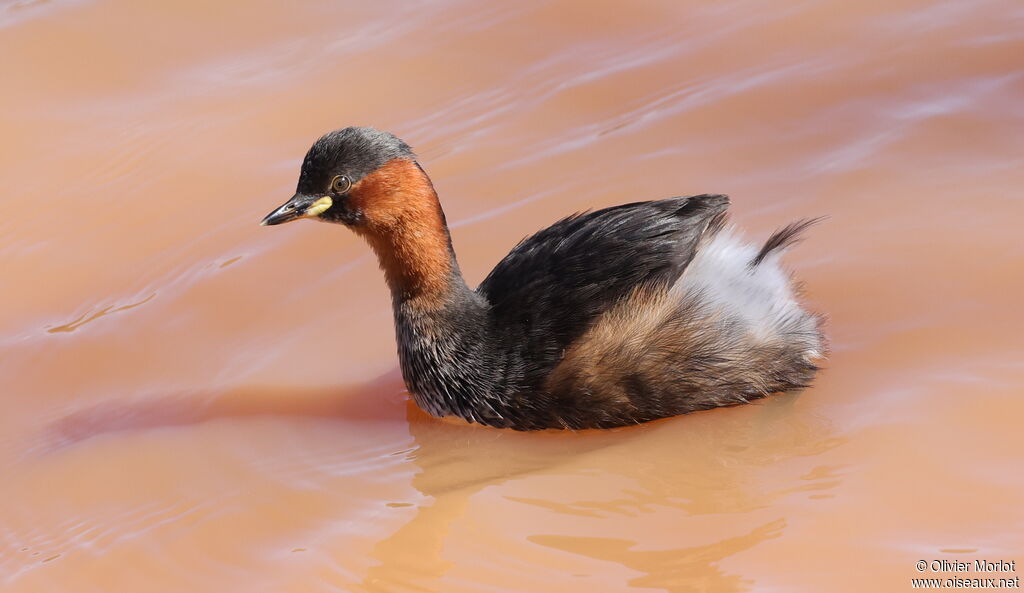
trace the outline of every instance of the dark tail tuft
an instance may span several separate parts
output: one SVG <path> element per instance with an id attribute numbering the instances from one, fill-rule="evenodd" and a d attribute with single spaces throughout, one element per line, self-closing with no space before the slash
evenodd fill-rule
<path id="1" fill-rule="evenodd" d="M 750 267 L 755 267 L 761 263 L 772 251 L 785 248 L 801 240 L 800 234 L 810 227 L 822 221 L 826 217 L 820 217 L 812 219 L 804 219 L 796 221 L 773 233 L 756 256 L 750 263 Z"/>

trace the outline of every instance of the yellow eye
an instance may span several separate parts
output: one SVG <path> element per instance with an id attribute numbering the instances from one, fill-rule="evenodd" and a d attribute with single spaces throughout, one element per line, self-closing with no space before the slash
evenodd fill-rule
<path id="1" fill-rule="evenodd" d="M 331 186 L 332 191 L 341 194 L 347 192 L 351 187 L 351 183 L 347 176 L 340 175 L 335 177 L 332 181 Z"/>

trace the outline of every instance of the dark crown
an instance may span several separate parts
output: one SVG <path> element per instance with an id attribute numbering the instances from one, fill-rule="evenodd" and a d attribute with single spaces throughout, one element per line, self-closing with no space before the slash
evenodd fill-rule
<path id="1" fill-rule="evenodd" d="M 353 126 L 333 131 L 326 134 L 316 141 L 306 154 L 302 166 L 297 189 L 301 193 L 313 194 L 324 192 L 334 175 L 346 175 L 353 183 L 397 157 L 415 160 L 415 155 L 410 147 L 395 135 L 369 127 L 357 127 Z"/>

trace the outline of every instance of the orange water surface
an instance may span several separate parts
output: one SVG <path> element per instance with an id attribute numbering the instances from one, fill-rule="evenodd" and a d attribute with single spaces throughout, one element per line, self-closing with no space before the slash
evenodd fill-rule
<path id="1" fill-rule="evenodd" d="M 0 592 L 328 592 L 905 591 L 916 577 L 954 575 L 915 569 L 918 560 L 1024 560 L 1024 5 L 1018 0 L 601 1 L 271 2 L 7 0 L 0 7 Z M 732 195 L 734 219 L 754 240 L 799 217 L 828 215 L 788 257 L 813 309 L 827 314 L 832 353 L 814 388 L 758 402 L 609 431 L 519 433 L 432 419 L 410 404 L 397 370 L 389 296 L 369 249 L 345 228 L 305 223 L 261 229 L 259 219 L 291 195 L 302 154 L 322 132 L 352 124 L 380 126 L 410 141 L 440 191 L 466 278 L 473 285 L 523 236 L 572 211 L 681 194 L 719 191 Z"/>

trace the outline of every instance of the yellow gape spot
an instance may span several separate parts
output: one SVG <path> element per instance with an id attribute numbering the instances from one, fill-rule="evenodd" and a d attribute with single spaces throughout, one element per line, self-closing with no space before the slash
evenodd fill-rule
<path id="1" fill-rule="evenodd" d="M 315 217 L 327 210 L 332 206 L 333 202 L 330 197 L 325 196 L 319 199 L 306 209 L 303 217 Z"/>

